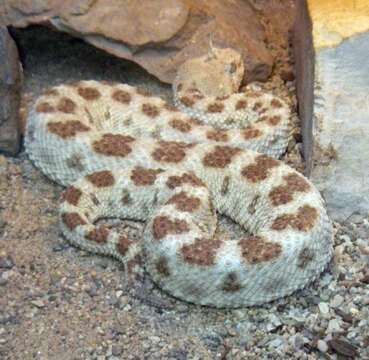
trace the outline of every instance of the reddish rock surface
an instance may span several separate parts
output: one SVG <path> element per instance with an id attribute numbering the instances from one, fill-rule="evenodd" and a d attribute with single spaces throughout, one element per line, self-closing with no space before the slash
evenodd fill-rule
<path id="1" fill-rule="evenodd" d="M 43 23 L 50 21 L 58 28 L 81 38 L 97 47 L 117 56 L 131 60 L 139 64 L 163 82 L 173 82 L 177 67 L 186 60 L 206 53 L 209 48 L 209 38 L 212 38 L 214 45 L 221 47 L 230 47 L 242 53 L 246 69 L 244 82 L 267 79 L 272 70 L 273 58 L 265 45 L 265 34 L 257 13 L 247 1 L 239 0 L 230 1 L 216 0 L 152 0 L 146 5 L 137 6 L 137 2 L 130 0 L 111 0 L 107 1 L 85 0 L 74 1 L 56 0 L 39 1 L 23 0 L 5 0 L 0 7 L 0 24 L 23 27 L 33 23 Z"/>
<path id="2" fill-rule="evenodd" d="M 18 123 L 18 112 L 20 104 L 21 78 L 21 72 L 17 48 L 13 40 L 10 36 L 6 27 L 0 27 L 0 57 L 1 61 L 0 68 L 0 152 L 4 152 L 11 155 L 15 155 L 18 153 L 20 146 L 20 135 Z"/>

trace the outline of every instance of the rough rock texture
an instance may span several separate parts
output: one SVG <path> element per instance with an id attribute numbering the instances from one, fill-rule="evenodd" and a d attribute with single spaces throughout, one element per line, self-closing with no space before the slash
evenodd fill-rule
<path id="1" fill-rule="evenodd" d="M 245 81 L 266 80 L 272 71 L 273 58 L 266 47 L 264 28 L 260 23 L 255 9 L 246 1 L 238 0 L 225 2 L 221 0 L 153 0 L 142 6 L 131 0 L 91 1 L 87 0 L 71 1 L 58 0 L 38 1 L 27 1 L 5 0 L 0 7 L 0 24 L 23 27 L 33 23 L 43 23 L 50 20 L 55 27 L 72 34 L 116 56 L 134 61 L 164 82 L 172 82 L 178 66 L 186 60 L 206 53 L 209 48 L 209 38 L 211 37 L 215 45 L 222 47 L 231 47 L 242 53 L 246 65 Z"/>
<path id="2" fill-rule="evenodd" d="M 304 2 L 299 2 L 296 32 L 296 58 L 297 64 L 299 105 L 303 129 L 305 157 L 307 161 L 307 171 L 313 181 L 321 190 L 327 202 L 331 214 L 334 219 L 343 220 L 353 215 L 366 216 L 369 208 L 369 159 L 367 155 L 369 151 L 368 93 L 369 85 L 369 77 L 367 57 L 369 52 L 369 6 L 367 1 L 357 1 L 355 7 L 351 1 L 322 1 L 308 0 L 306 9 Z M 312 37 L 306 36 L 312 28 Z"/>
<path id="3" fill-rule="evenodd" d="M 0 27 L 0 98 L 0 152 L 4 152 L 11 155 L 15 155 L 19 151 L 20 145 L 20 136 L 18 122 L 18 113 L 20 102 L 21 78 L 21 72 L 17 48 L 6 27 Z"/>

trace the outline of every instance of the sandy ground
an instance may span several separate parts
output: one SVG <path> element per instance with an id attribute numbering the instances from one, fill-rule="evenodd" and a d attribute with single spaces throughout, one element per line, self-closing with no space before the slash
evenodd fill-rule
<path id="1" fill-rule="evenodd" d="M 305 289 L 289 297 L 260 307 L 231 310 L 219 310 L 192 305 L 172 298 L 153 285 L 149 278 L 132 289 L 127 286 L 121 265 L 113 260 L 89 254 L 70 246 L 60 235 L 57 222 L 58 199 L 62 188 L 46 178 L 30 162 L 22 152 L 18 158 L 0 157 L 0 360 L 33 359 L 96 359 L 100 360 L 137 359 L 345 359 L 353 358 L 369 359 L 369 312 L 368 308 L 369 274 L 369 224 L 367 220 L 336 225 L 335 258 L 321 278 Z M 25 78 L 24 100 L 27 105 L 46 87 L 70 80 L 87 79 L 99 79 L 119 81 L 146 88 L 169 99 L 171 94 L 170 87 L 160 83 L 136 65 L 116 59 L 73 38 L 38 27 L 14 32 L 21 49 Z M 263 86 L 281 95 L 295 108 L 294 81 L 282 81 L 291 78 L 291 63 L 281 66 L 277 65 L 272 80 Z M 300 155 L 299 130 L 295 128 L 285 160 L 300 170 L 304 167 Z M 126 221 L 120 224 L 121 229 L 139 236 L 143 224 Z M 221 219 L 221 228 L 225 231 L 241 231 L 225 219 Z M 276 47 L 284 56 L 284 63 L 290 61 L 288 47 Z"/>

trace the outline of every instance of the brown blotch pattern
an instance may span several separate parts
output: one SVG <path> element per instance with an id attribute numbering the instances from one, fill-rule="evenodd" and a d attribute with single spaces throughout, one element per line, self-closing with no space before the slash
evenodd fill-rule
<path id="1" fill-rule="evenodd" d="M 231 95 L 221 95 L 223 96 L 218 96 L 217 95 L 216 100 L 221 101 L 227 100 L 230 96 Z"/>
<path id="2" fill-rule="evenodd" d="M 181 176 L 172 176 L 168 177 L 166 184 L 170 189 L 173 189 L 186 183 L 195 186 L 205 186 L 203 182 L 197 177 L 193 174 L 189 173 L 185 173 Z"/>
<path id="3" fill-rule="evenodd" d="M 98 171 L 86 176 L 86 179 L 90 182 L 97 187 L 108 187 L 114 185 L 115 181 L 114 177 L 111 171 L 105 170 L 101 171 Z"/>
<path id="4" fill-rule="evenodd" d="M 199 198 L 187 195 L 184 191 L 181 191 L 170 198 L 167 202 L 167 204 L 175 204 L 176 209 L 181 211 L 188 212 L 193 212 L 199 208 L 201 203 L 200 199 Z"/>
<path id="5" fill-rule="evenodd" d="M 256 102 L 253 107 L 253 110 L 256 111 L 257 111 L 262 108 L 262 103 L 260 102 Z"/>
<path id="6" fill-rule="evenodd" d="M 63 121 L 65 122 L 60 121 L 56 122 L 50 122 L 47 124 L 48 130 L 52 133 L 53 133 L 64 139 L 70 138 L 75 136 L 77 133 L 89 131 L 91 129 L 90 128 L 81 122 L 77 120 L 70 120 L 68 121 Z"/>
<path id="7" fill-rule="evenodd" d="M 168 103 L 165 103 L 164 108 L 167 110 L 171 112 L 175 112 L 179 110 L 175 107 L 175 106 Z"/>
<path id="8" fill-rule="evenodd" d="M 287 227 L 291 227 L 293 229 L 300 231 L 307 231 L 312 229 L 318 216 L 318 212 L 316 208 L 312 207 L 309 205 L 304 205 L 298 209 L 297 214 L 283 214 L 277 217 L 273 222 L 271 229 L 279 231 L 286 229 Z"/>
<path id="9" fill-rule="evenodd" d="M 157 272 L 166 277 L 169 277 L 170 275 L 170 274 L 167 257 L 161 256 L 157 261 L 155 264 L 155 269 L 156 267 Z"/>
<path id="10" fill-rule="evenodd" d="M 272 99 L 271 102 L 271 106 L 275 108 L 281 108 L 283 106 L 281 102 L 282 101 L 280 101 L 277 99 Z"/>
<path id="11" fill-rule="evenodd" d="M 147 97 L 151 97 L 152 95 L 153 94 L 149 91 L 144 89 L 136 88 L 136 93 L 142 96 Z"/>
<path id="12" fill-rule="evenodd" d="M 248 103 L 247 102 L 245 99 L 241 99 L 239 100 L 238 100 L 235 106 L 235 109 L 238 110 L 236 111 L 241 110 L 246 108 Z"/>
<path id="13" fill-rule="evenodd" d="M 205 97 L 202 93 L 198 92 L 195 93 L 194 94 L 193 92 L 192 97 L 197 100 L 201 100 L 205 98 Z"/>
<path id="14" fill-rule="evenodd" d="M 166 216 L 157 216 L 154 220 L 152 225 L 153 235 L 154 239 L 159 240 L 163 238 L 169 234 L 179 234 L 184 233 L 189 231 L 189 227 L 186 221 L 177 219 L 172 220 Z"/>
<path id="15" fill-rule="evenodd" d="M 132 150 L 129 144 L 135 141 L 133 137 L 127 135 L 115 134 L 107 133 L 109 134 L 104 134 L 100 140 L 96 140 L 93 144 L 93 149 L 98 153 L 103 154 L 109 156 L 119 156 L 124 157 L 128 155 Z"/>
<path id="16" fill-rule="evenodd" d="M 56 111 L 55 109 L 50 103 L 46 102 L 41 102 L 39 103 L 38 103 L 35 110 L 40 113 L 52 113 Z"/>
<path id="17" fill-rule="evenodd" d="M 62 194 L 62 200 L 67 202 L 72 205 L 77 206 L 77 205 L 82 194 L 82 191 L 79 189 L 73 186 L 69 186 Z"/>
<path id="18" fill-rule="evenodd" d="M 213 151 L 205 155 L 202 162 L 203 162 L 204 166 L 210 167 L 223 168 L 227 166 L 231 161 L 233 157 L 241 151 L 241 149 L 227 146 L 222 146 L 216 145 Z"/>
<path id="19" fill-rule="evenodd" d="M 74 113 L 75 110 L 77 105 L 76 104 L 74 101 L 69 98 L 65 97 L 62 97 L 59 101 L 57 107 L 58 111 L 65 113 Z"/>
<path id="20" fill-rule="evenodd" d="M 175 118 L 174 118 L 169 121 L 169 125 L 173 128 L 180 131 L 181 132 L 186 133 L 190 131 L 192 127 L 191 126 L 189 123 L 183 120 Z"/>
<path id="21" fill-rule="evenodd" d="M 102 225 L 96 227 L 88 233 L 85 237 L 86 239 L 90 240 L 99 244 L 108 242 L 107 241 L 107 239 L 109 235 L 109 230 L 106 226 Z"/>
<path id="22" fill-rule="evenodd" d="M 218 239 L 202 239 L 198 238 L 191 244 L 186 244 L 181 248 L 181 252 L 184 260 L 188 263 L 203 266 L 209 266 L 214 264 L 215 259 L 217 251 L 220 247 L 222 243 L 222 241 Z"/>
<path id="23" fill-rule="evenodd" d="M 69 213 L 63 213 L 61 217 L 64 224 L 72 231 L 78 226 L 81 225 L 85 225 L 86 223 L 86 221 L 76 212 L 71 212 Z"/>
<path id="24" fill-rule="evenodd" d="M 124 256 L 128 250 L 130 245 L 132 244 L 132 241 L 128 239 L 129 238 L 125 235 L 121 235 L 116 245 L 116 250 L 117 248 L 118 253 Z"/>
<path id="25" fill-rule="evenodd" d="M 218 142 L 225 142 L 229 140 L 229 138 L 227 132 L 223 130 L 218 129 L 214 129 L 207 132 L 206 135 L 209 140 L 212 140 Z"/>
<path id="26" fill-rule="evenodd" d="M 238 244 L 241 250 L 242 256 L 244 258 L 251 264 L 254 264 L 262 262 L 269 261 L 278 257 L 282 250 L 280 244 L 269 242 L 265 240 L 258 236 L 251 236 L 239 240 Z"/>
<path id="27" fill-rule="evenodd" d="M 176 163 L 181 161 L 185 158 L 186 154 L 185 150 L 193 146 L 193 144 L 187 144 L 182 142 L 168 141 L 159 141 L 159 147 L 154 150 L 152 154 L 154 160 L 159 161 L 168 162 L 172 162 Z"/>
<path id="28" fill-rule="evenodd" d="M 199 100 L 203 99 L 205 96 L 201 93 L 199 89 L 193 87 L 193 88 L 188 89 L 187 92 L 187 93 L 191 94 L 189 95 L 192 99 Z"/>
<path id="29" fill-rule="evenodd" d="M 268 195 L 273 205 L 273 206 L 277 206 L 288 203 L 293 200 L 293 196 L 295 192 L 307 192 L 310 188 L 310 186 L 306 180 L 298 174 L 292 173 L 283 177 L 285 184 L 274 187 Z"/>
<path id="30" fill-rule="evenodd" d="M 271 169 L 280 165 L 280 162 L 276 160 L 265 155 L 258 155 L 255 160 L 256 162 L 252 164 L 246 166 L 242 169 L 241 174 L 248 180 L 254 183 L 264 180 L 267 178 Z"/>
<path id="31" fill-rule="evenodd" d="M 223 111 L 224 109 L 224 104 L 220 102 L 216 102 L 209 104 L 207 108 L 207 112 L 210 113 L 219 113 Z"/>
<path id="32" fill-rule="evenodd" d="M 149 169 L 141 167 L 135 167 L 137 168 L 133 169 L 130 177 L 133 182 L 136 186 L 142 186 L 153 185 L 155 182 L 157 175 L 157 174 L 163 171 L 159 169 Z"/>
<path id="33" fill-rule="evenodd" d="M 225 277 L 223 282 L 222 289 L 225 292 L 236 292 L 240 290 L 241 288 L 241 286 L 238 280 L 237 274 L 234 272 L 229 272 Z"/>
<path id="34" fill-rule="evenodd" d="M 195 104 L 195 100 L 191 97 L 187 96 L 182 96 L 182 97 L 178 99 L 182 102 L 181 103 L 187 107 L 191 107 Z"/>
<path id="35" fill-rule="evenodd" d="M 131 102 L 132 98 L 131 94 L 129 92 L 119 89 L 118 89 L 113 92 L 112 97 L 115 101 L 125 104 L 129 104 Z"/>
<path id="36" fill-rule="evenodd" d="M 200 126 L 202 125 L 201 121 L 200 121 L 194 117 L 190 117 L 192 118 L 189 118 L 188 122 L 193 125 L 196 126 L 200 125 Z"/>
<path id="37" fill-rule="evenodd" d="M 181 91 L 183 88 L 183 84 L 181 83 L 180 82 L 177 86 L 177 91 Z"/>
<path id="38" fill-rule="evenodd" d="M 268 117 L 267 121 L 271 126 L 275 126 L 279 124 L 281 120 L 281 116 L 277 115 L 269 117 Z"/>
<path id="39" fill-rule="evenodd" d="M 247 140 L 256 138 L 262 135 L 262 131 L 258 129 L 250 127 L 246 128 L 242 131 L 244 139 Z"/>
<path id="40" fill-rule="evenodd" d="M 95 100 L 96 100 L 101 97 L 101 93 L 96 89 L 91 87 L 78 87 L 78 91 L 77 89 L 79 95 L 86 100 L 90 101 Z"/>
<path id="41" fill-rule="evenodd" d="M 155 105 L 147 103 L 143 103 L 145 104 L 142 104 L 142 112 L 148 116 L 152 118 L 153 118 L 157 117 L 160 113 L 160 108 Z"/>

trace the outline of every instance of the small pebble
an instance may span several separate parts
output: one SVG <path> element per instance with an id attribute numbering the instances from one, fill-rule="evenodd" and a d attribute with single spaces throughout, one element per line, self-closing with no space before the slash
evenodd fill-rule
<path id="1" fill-rule="evenodd" d="M 8 280 L 4 278 L 0 275 L 0 286 L 4 286 L 7 285 L 8 281 Z"/>
<path id="2" fill-rule="evenodd" d="M 328 324 L 327 333 L 331 333 L 340 332 L 342 331 L 342 327 L 341 329 L 338 319 L 331 319 Z"/>
<path id="3" fill-rule="evenodd" d="M 42 308 L 45 307 L 45 302 L 43 300 L 39 299 L 40 300 L 34 300 L 30 302 L 38 308 Z"/>
<path id="4" fill-rule="evenodd" d="M 117 356 L 121 355 L 123 351 L 123 348 L 121 346 L 117 345 L 112 345 L 112 350 L 111 348 L 112 355 Z"/>
<path id="5" fill-rule="evenodd" d="M 323 340 L 319 339 L 317 342 L 317 347 L 320 352 L 325 353 L 328 351 L 328 347 L 327 343 Z"/>
<path id="6" fill-rule="evenodd" d="M 281 338 L 277 338 L 275 339 L 271 341 L 270 341 L 268 345 L 271 347 L 276 348 L 282 345 L 283 344 L 283 340 Z"/>
<path id="7" fill-rule="evenodd" d="M 340 294 L 336 294 L 330 302 L 330 306 L 334 308 L 336 308 L 340 306 L 344 301 L 344 299 Z"/>
<path id="8" fill-rule="evenodd" d="M 15 264 L 11 256 L 0 256 L 0 268 L 5 269 L 9 269 L 13 268 Z"/>
<path id="9" fill-rule="evenodd" d="M 124 292 L 121 290 L 120 290 L 115 293 L 115 294 L 117 298 L 120 298 L 123 294 Z"/>
<path id="10" fill-rule="evenodd" d="M 320 302 L 318 305 L 320 312 L 323 316 L 325 316 L 329 314 L 329 305 L 325 302 Z"/>

